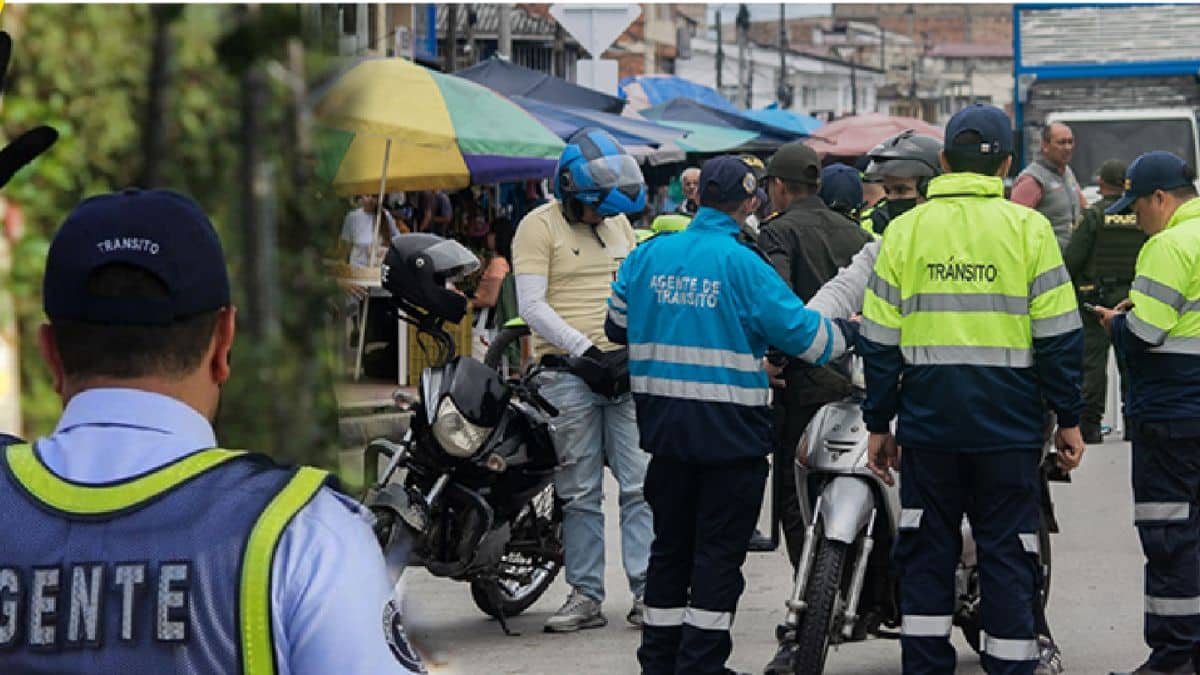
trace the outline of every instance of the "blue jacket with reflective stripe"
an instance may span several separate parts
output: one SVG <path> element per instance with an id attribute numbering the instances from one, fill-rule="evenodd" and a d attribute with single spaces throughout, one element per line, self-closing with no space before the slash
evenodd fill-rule
<path id="1" fill-rule="evenodd" d="M 750 248 L 738 241 L 739 226 L 730 216 L 703 206 L 685 231 L 649 241 L 633 251 L 620 268 L 610 301 L 606 330 L 611 340 L 629 345 L 629 368 L 643 449 L 687 461 L 709 463 L 764 456 L 771 451 L 768 380 L 760 364 L 769 344 L 820 366 L 846 349 L 842 329 L 804 306 L 772 268 Z"/>

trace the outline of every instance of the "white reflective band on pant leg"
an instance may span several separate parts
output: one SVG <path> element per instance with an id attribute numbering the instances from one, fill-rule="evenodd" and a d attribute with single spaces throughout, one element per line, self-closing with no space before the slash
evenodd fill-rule
<path id="1" fill-rule="evenodd" d="M 1026 553 L 1037 555 L 1040 550 L 1038 538 L 1036 534 L 1020 533 L 1019 536 L 1022 546 Z"/>
<path id="2" fill-rule="evenodd" d="M 996 638 L 981 632 L 981 640 L 982 652 L 1000 660 L 1011 661 L 1027 661 L 1036 660 L 1040 657 L 1037 639 L 1008 639 Z"/>
<path id="3" fill-rule="evenodd" d="M 733 617 L 732 612 L 719 612 L 688 607 L 684 610 L 682 622 L 686 624 L 704 630 L 712 630 L 727 631 L 731 628 Z"/>
<path id="4" fill-rule="evenodd" d="M 1200 615 L 1200 597 L 1165 597 L 1145 596 L 1145 613 L 1160 616 L 1185 616 Z"/>
<path id="5" fill-rule="evenodd" d="M 899 529 L 915 529 L 919 528 L 921 519 L 923 514 L 923 509 L 902 509 L 900 518 Z"/>
<path id="6" fill-rule="evenodd" d="M 684 617 L 685 608 L 661 608 L 645 606 L 643 612 L 643 622 L 645 626 L 664 627 L 677 627 L 682 625 Z"/>
<path id="7" fill-rule="evenodd" d="M 909 637 L 950 637 L 954 618 L 950 615 L 903 615 L 902 620 L 901 635 Z"/>
<path id="8" fill-rule="evenodd" d="M 1144 521 L 1186 521 L 1189 517 L 1189 502 L 1142 502 L 1135 504 L 1135 522 Z"/>

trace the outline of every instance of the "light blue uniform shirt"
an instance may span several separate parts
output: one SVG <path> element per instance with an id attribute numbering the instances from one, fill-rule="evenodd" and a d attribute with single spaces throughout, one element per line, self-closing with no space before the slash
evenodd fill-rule
<path id="1" fill-rule="evenodd" d="M 279 675 L 388 674 L 417 672 L 401 664 L 389 643 L 384 617 L 393 594 L 382 553 L 368 524 L 370 517 L 358 504 L 324 487 L 290 522 L 279 541 L 272 569 L 272 627 Z M 138 389 L 89 389 L 71 398 L 53 434 L 36 442 L 44 463 L 58 476 L 77 482 L 96 484 L 122 480 L 150 471 L 195 451 L 218 446 L 210 423 L 193 408 L 173 398 Z"/>

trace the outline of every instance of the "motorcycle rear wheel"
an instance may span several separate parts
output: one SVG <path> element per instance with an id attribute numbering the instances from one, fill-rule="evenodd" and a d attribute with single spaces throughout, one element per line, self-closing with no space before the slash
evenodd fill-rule
<path id="1" fill-rule="evenodd" d="M 531 500 L 513 525 L 513 538 L 526 537 L 543 540 L 557 548 L 558 556 L 510 550 L 506 551 L 492 576 L 473 579 L 470 584 L 473 601 L 479 609 L 493 618 L 517 616 L 535 603 L 551 585 L 562 567 L 562 521 L 561 510 L 556 504 L 552 485 L 548 485 L 544 490 Z M 499 596 L 499 603 L 494 601 Z"/>
<path id="2" fill-rule="evenodd" d="M 806 608 L 796 634 L 797 648 L 794 675 L 820 675 L 823 671 L 833 632 L 841 630 L 842 618 L 836 614 L 844 609 L 844 599 L 842 593 L 845 564 L 848 553 L 847 543 L 827 539 L 820 542 L 813 570 L 806 593 Z"/>

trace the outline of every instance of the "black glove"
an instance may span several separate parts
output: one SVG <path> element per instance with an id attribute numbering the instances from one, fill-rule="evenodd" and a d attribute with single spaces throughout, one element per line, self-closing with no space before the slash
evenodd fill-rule
<path id="1" fill-rule="evenodd" d="M 840 318 L 836 318 L 831 320 L 835 326 L 835 330 L 841 331 L 845 341 L 847 351 L 852 350 L 855 346 L 859 337 L 860 331 L 860 325 L 858 322 Z"/>
<path id="2" fill-rule="evenodd" d="M 629 391 L 629 383 L 627 349 L 625 348 L 604 352 L 592 345 L 582 356 L 568 358 L 567 362 L 572 373 L 584 381 L 593 392 L 607 398 L 615 398 Z"/>
<path id="3" fill-rule="evenodd" d="M 57 130 L 43 125 L 27 131 L 0 150 L 0 187 L 4 186 L 15 173 L 50 147 L 58 138 Z M 7 32 L 0 31 L 0 91 L 4 86 L 12 49 L 12 40 Z"/>

